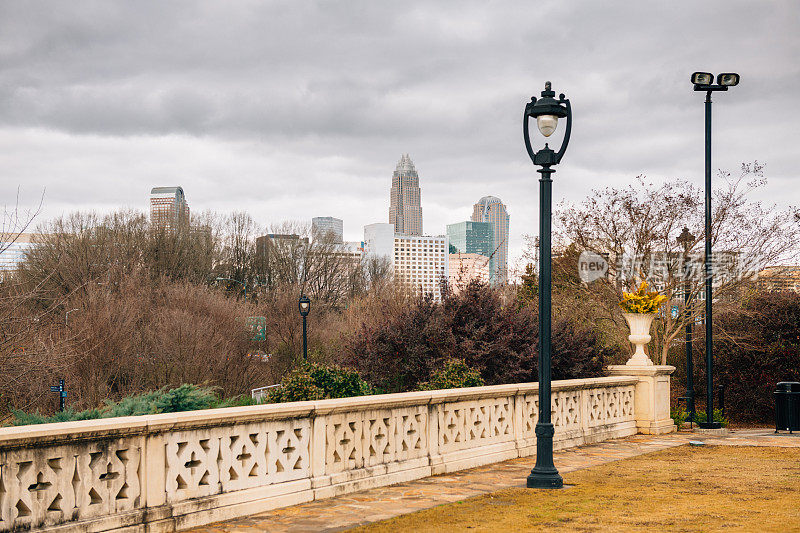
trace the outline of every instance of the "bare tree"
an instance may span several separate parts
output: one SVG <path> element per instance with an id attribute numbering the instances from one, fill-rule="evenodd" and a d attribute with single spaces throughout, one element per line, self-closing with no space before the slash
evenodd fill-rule
<path id="1" fill-rule="evenodd" d="M 562 252 L 572 243 L 581 250 L 593 251 L 608 258 L 609 282 L 601 280 L 588 285 L 577 279 L 577 254 L 573 258 L 573 282 L 570 289 L 583 298 L 591 298 L 600 303 L 603 314 L 594 319 L 614 321 L 619 332 L 626 331 L 617 305 L 623 289 L 631 289 L 643 279 L 669 297 L 670 306 L 677 306 L 679 311 L 676 317 L 668 310 L 662 311 L 653 329 L 652 350 L 660 354 L 660 363 L 666 364 L 669 350 L 687 323 L 699 320 L 704 310 L 700 298 L 704 285 L 702 246 L 704 241 L 703 214 L 703 198 L 700 190 L 688 182 L 676 180 L 657 186 L 639 176 L 635 183 L 623 188 L 608 188 L 594 192 L 579 204 L 561 203 L 556 215 L 557 230 Z M 711 240 L 715 251 L 715 299 L 730 299 L 765 266 L 781 260 L 789 260 L 797 254 L 800 231 L 790 214 L 750 199 L 750 192 L 765 185 L 761 164 L 743 164 L 737 177 L 721 171 L 716 181 L 720 187 L 714 193 Z M 677 239 L 686 226 L 695 237 L 688 245 L 688 255 Z M 689 306 L 683 304 L 686 262 L 690 265 Z"/>

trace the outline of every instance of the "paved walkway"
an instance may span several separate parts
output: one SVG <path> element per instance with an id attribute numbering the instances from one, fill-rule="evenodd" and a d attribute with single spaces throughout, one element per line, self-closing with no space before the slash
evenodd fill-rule
<path id="1" fill-rule="evenodd" d="M 247 517 L 196 528 L 190 531 L 216 533 L 253 532 L 257 531 L 282 532 L 341 531 L 353 527 L 511 487 L 522 487 L 535 461 L 535 457 L 526 457 L 488 465 L 472 469 L 354 493 L 270 511 Z M 564 473 L 686 444 L 691 440 L 716 445 L 728 445 L 800 447 L 800 434 L 774 434 L 774 430 L 733 430 L 727 435 L 707 435 L 687 432 L 658 436 L 639 435 L 555 452 L 555 463 L 560 472 Z"/>

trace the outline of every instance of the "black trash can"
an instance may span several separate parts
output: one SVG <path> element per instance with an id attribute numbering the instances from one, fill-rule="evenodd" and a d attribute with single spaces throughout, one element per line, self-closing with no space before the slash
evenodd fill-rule
<path id="1" fill-rule="evenodd" d="M 776 433 L 780 430 L 796 431 L 800 431 L 800 383 L 796 382 L 779 382 L 774 393 L 775 401 L 775 411 Z"/>

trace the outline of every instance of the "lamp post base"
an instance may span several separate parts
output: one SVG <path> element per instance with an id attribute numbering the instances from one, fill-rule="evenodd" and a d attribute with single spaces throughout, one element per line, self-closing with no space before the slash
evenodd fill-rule
<path id="1" fill-rule="evenodd" d="M 704 429 L 718 429 L 722 428 L 722 424 L 718 422 L 698 422 L 698 424 L 699 428 Z"/>
<path id="2" fill-rule="evenodd" d="M 546 422 L 538 422 L 535 431 L 537 438 L 537 444 L 536 463 L 530 474 L 527 478 L 527 488 L 559 489 L 563 487 L 563 480 L 553 462 L 553 444 L 554 428 L 553 424 L 548 421 Z"/>
<path id="3" fill-rule="evenodd" d="M 554 489 L 563 488 L 563 479 L 555 468 L 550 471 L 537 471 L 536 466 L 527 478 L 527 488 Z"/>

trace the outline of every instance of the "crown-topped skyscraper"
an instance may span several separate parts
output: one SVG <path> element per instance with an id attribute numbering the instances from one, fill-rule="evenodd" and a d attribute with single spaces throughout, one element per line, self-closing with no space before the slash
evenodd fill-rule
<path id="1" fill-rule="evenodd" d="M 419 178 L 414 165 L 408 154 L 404 154 L 399 161 L 393 174 L 390 201 L 389 222 L 394 225 L 394 233 L 409 235 L 422 235 L 423 229 L 421 202 L 421 191 L 419 185 Z"/>

